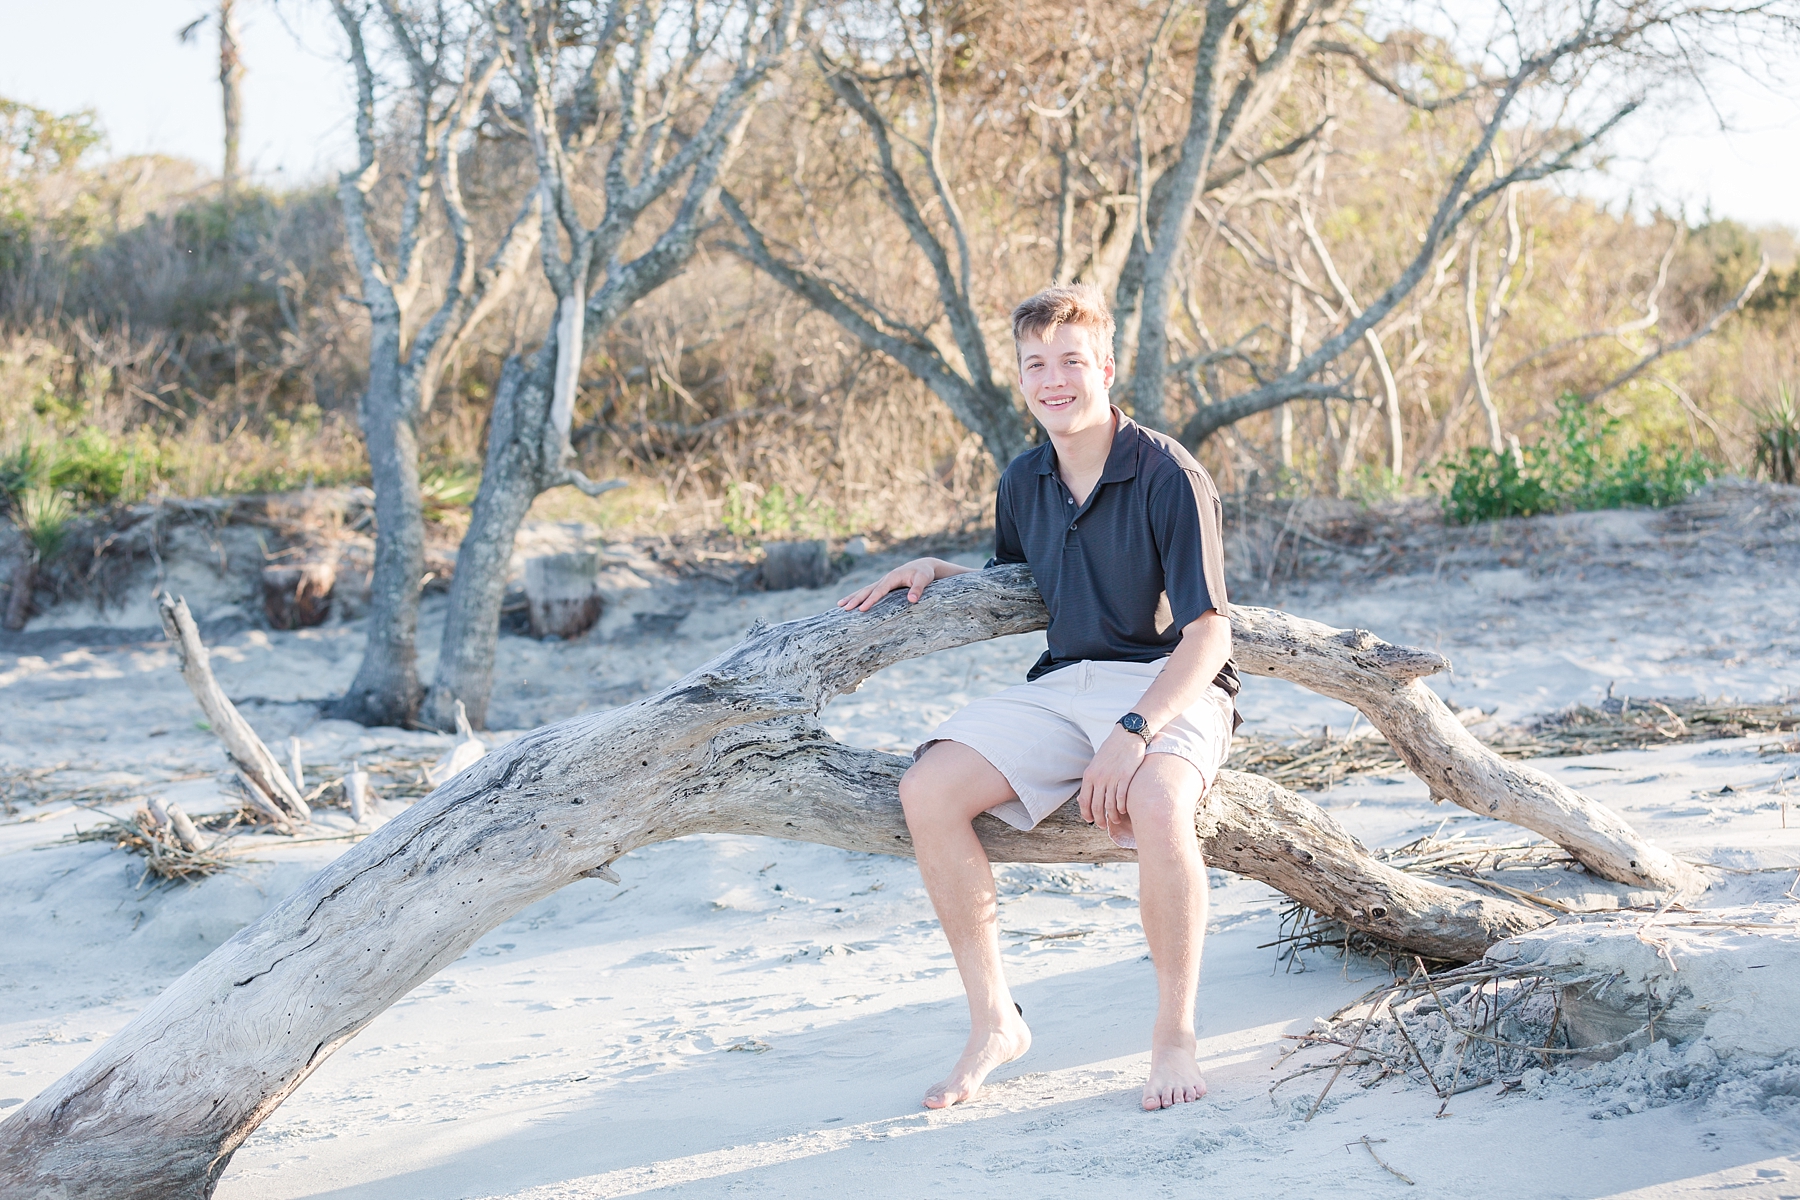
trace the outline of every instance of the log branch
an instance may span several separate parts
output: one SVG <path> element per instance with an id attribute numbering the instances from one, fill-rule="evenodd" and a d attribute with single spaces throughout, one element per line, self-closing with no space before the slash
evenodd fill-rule
<path id="1" fill-rule="evenodd" d="M 1450 665 L 1429 651 L 1392 645 L 1363 630 L 1344 631 L 1272 610 L 1237 605 L 1232 617 L 1234 661 L 1244 671 L 1287 679 L 1309 689 L 1354 705 L 1382 732 L 1411 770 L 1431 787 L 1433 794 L 1477 813 L 1527 828 L 1556 842 L 1597 875 L 1610 880 L 1690 896 L 1706 886 L 1699 873 L 1637 833 L 1619 815 L 1532 767 L 1502 758 L 1475 738 L 1422 678 Z"/>

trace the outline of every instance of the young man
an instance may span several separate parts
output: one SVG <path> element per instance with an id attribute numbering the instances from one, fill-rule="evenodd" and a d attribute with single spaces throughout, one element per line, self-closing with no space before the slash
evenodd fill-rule
<path id="1" fill-rule="evenodd" d="M 1031 1035 L 1003 980 L 993 872 L 971 824 L 984 811 L 1025 830 L 1075 796 L 1083 819 L 1103 826 L 1118 844 L 1138 849 L 1142 922 L 1155 965 L 1160 998 L 1142 1107 L 1153 1110 L 1200 1099 L 1206 1089 L 1195 1059 L 1195 999 L 1207 907 L 1206 877 L 1195 833 L 1195 808 L 1229 751 L 1236 689 L 1223 571 L 1221 504 L 1209 475 L 1175 440 L 1137 425 L 1111 405 L 1113 319 L 1095 288 L 1055 287 L 1029 298 L 1012 313 L 1025 401 L 1049 440 L 1014 460 L 1003 474 L 997 498 L 995 563 L 1028 562 L 1049 611 L 1048 648 L 1021 685 L 976 702 L 950 718 L 919 749 L 899 788 L 922 875 L 969 998 L 972 1030 L 965 1050 L 947 1077 L 927 1092 L 924 1104 L 939 1109 L 974 1097 L 990 1071 L 1025 1054 Z M 865 612 L 890 591 L 905 587 L 914 603 L 930 583 L 968 569 L 928 557 L 909 562 L 838 603 Z"/>

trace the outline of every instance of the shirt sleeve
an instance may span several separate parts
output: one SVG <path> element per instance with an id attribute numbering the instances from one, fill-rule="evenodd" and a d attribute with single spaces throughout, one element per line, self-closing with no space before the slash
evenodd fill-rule
<path id="1" fill-rule="evenodd" d="M 1009 488 L 1004 474 L 996 496 L 995 531 L 995 546 L 994 555 L 987 566 L 1023 563 L 1027 561 L 1017 527 L 1012 515 Z"/>
<path id="2" fill-rule="evenodd" d="M 1203 471 L 1174 470 L 1151 487 L 1148 498 L 1151 527 L 1162 562 L 1164 585 L 1174 629 L 1181 630 L 1210 609 L 1229 617 L 1224 570 L 1222 518 L 1222 504 L 1209 477 Z"/>

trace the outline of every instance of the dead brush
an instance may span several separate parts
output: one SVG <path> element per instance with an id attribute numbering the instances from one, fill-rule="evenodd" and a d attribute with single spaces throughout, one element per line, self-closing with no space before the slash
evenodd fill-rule
<path id="1" fill-rule="evenodd" d="M 1270 1087 L 1271 1094 L 1288 1082 L 1329 1071 L 1328 1079 L 1306 1115 L 1315 1115 L 1339 1077 L 1349 1070 L 1364 1089 L 1393 1078 L 1423 1082 L 1441 1099 L 1440 1116 L 1455 1095 L 1499 1082 L 1505 1092 L 1524 1086 L 1526 1071 L 1553 1072 L 1572 1055 L 1604 1055 L 1646 1032 L 1650 1024 L 1615 1043 L 1571 1049 L 1562 1016 L 1564 993 L 1572 987 L 1605 986 L 1606 976 L 1550 979 L 1524 966 L 1483 961 L 1433 973 L 1422 959 L 1410 958 L 1404 978 L 1398 974 L 1316 1024 L 1311 1032 L 1282 1036 L 1294 1042 L 1271 1069 L 1288 1071 Z"/>
<path id="2" fill-rule="evenodd" d="M 1577 705 L 1521 729 L 1506 732 L 1489 743 L 1512 758 L 1585 755 L 1690 741 L 1778 734 L 1800 729 L 1800 703 L 1793 700 L 1751 704 L 1701 698 L 1608 697 L 1595 706 Z"/>
<path id="3" fill-rule="evenodd" d="M 66 761 L 33 768 L 0 769 L 0 809 L 10 816 L 29 806 L 41 809 L 23 820 L 36 821 L 67 813 L 70 807 L 119 802 L 133 798 L 136 794 L 131 788 L 98 784 L 71 786 L 54 781 L 56 775 L 72 769 L 72 764 Z M 49 812 L 49 806 L 61 806 Z"/>
<path id="4" fill-rule="evenodd" d="M 1496 844 L 1473 838 L 1441 838 L 1434 833 L 1397 848 L 1376 852 L 1375 859 L 1406 873 L 1432 877 L 1451 884 L 1485 890 L 1562 915 L 1577 911 L 1554 899 L 1504 881 L 1509 871 L 1539 876 L 1545 868 L 1581 869 L 1573 856 L 1547 840 Z M 1393 973 L 1419 956 L 1289 900 L 1279 913 L 1277 938 L 1257 948 L 1276 948 L 1278 961 L 1289 971 L 1306 969 L 1301 955 L 1311 951 L 1332 951 L 1346 959 L 1351 953 L 1383 963 Z M 1430 971 L 1448 970 L 1464 965 L 1452 959 L 1425 959 Z"/>
<path id="5" fill-rule="evenodd" d="M 1384 774 L 1403 769 L 1405 765 L 1384 738 L 1374 735 L 1356 736 L 1354 729 L 1342 737 L 1333 737 L 1328 729 L 1318 735 L 1285 740 L 1270 738 L 1257 734 L 1240 734 L 1233 740 L 1233 751 L 1226 765 L 1231 769 L 1253 773 L 1298 791 L 1324 790 L 1352 775 Z"/>
<path id="6" fill-rule="evenodd" d="M 1378 859 L 1402 871 L 1480 888 L 1560 914 L 1576 911 L 1561 902 L 1503 881 L 1507 872 L 1539 873 L 1546 868 L 1581 869 L 1574 856 L 1549 841 L 1535 840 L 1497 845 L 1473 838 L 1441 838 L 1434 834 L 1377 854 Z"/>
<path id="7" fill-rule="evenodd" d="M 1746 703 L 1690 697 L 1640 698 L 1608 698 L 1596 706 L 1577 705 L 1527 726 L 1506 729 L 1481 740 L 1502 757 L 1519 759 L 1587 755 L 1699 740 L 1790 734 L 1765 742 L 1759 749 L 1766 754 L 1800 753 L 1800 701 Z M 1379 732 L 1364 727 L 1359 734 L 1355 720 L 1343 736 L 1334 737 L 1328 726 L 1320 734 L 1281 739 L 1250 732 L 1238 733 L 1227 767 L 1257 774 L 1297 791 L 1322 791 L 1351 776 L 1398 772 L 1406 766 Z"/>
<path id="8" fill-rule="evenodd" d="M 144 873 L 139 879 L 139 887 L 152 876 L 163 881 L 194 881 L 224 870 L 244 860 L 222 849 L 229 835 L 208 837 L 176 806 L 166 806 L 161 821 L 152 807 L 161 803 L 154 799 L 127 820 L 102 813 L 103 822 L 86 830 L 79 829 L 52 844 L 107 842 L 126 852 L 141 855 L 146 859 Z M 221 814 L 234 824 L 237 813 Z"/>

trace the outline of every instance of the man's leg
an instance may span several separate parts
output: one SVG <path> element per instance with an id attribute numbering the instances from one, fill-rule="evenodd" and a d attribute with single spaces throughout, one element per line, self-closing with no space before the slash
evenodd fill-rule
<path id="1" fill-rule="evenodd" d="M 970 1007 L 971 1031 L 965 1050 L 947 1077 L 927 1091 L 924 1104 L 938 1109 L 972 1098 L 990 1071 L 1025 1054 L 1031 1038 L 1004 980 L 998 940 L 996 891 L 991 866 L 971 824 L 976 815 L 1013 797 L 1013 790 L 999 771 L 974 749 L 956 742 L 941 741 L 930 747 L 904 775 L 899 789 L 921 874 L 955 959 Z"/>
<path id="2" fill-rule="evenodd" d="M 1154 963 L 1159 991 L 1158 1012 L 1153 1030 L 1151 1069 L 1143 1094 L 1143 1108 L 1153 1110 L 1200 1099 L 1207 1091 L 1195 1058 L 1195 1002 L 1208 903 L 1207 879 L 1195 831 L 1195 810 L 1202 791 L 1202 778 L 1196 766 L 1171 753 L 1149 754 L 1131 781 L 1126 801 L 1132 832 L 1138 843 L 1141 918 Z"/>

